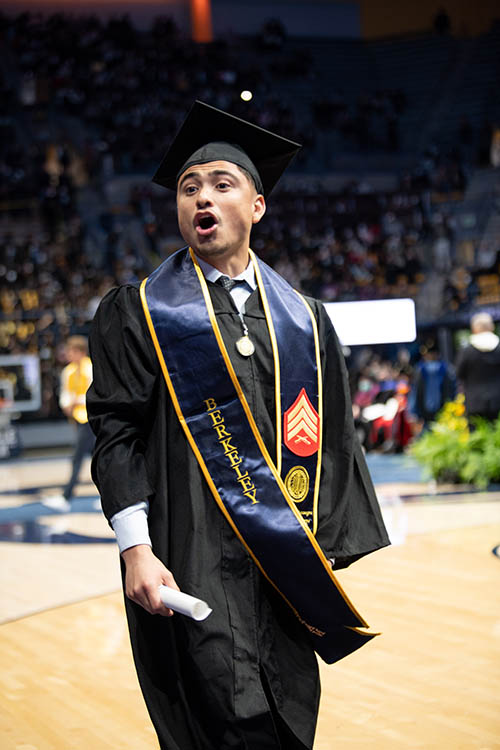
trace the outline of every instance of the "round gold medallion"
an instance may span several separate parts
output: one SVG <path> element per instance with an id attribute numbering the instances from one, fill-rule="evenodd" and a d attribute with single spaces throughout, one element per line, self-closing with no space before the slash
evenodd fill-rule
<path id="1" fill-rule="evenodd" d="M 252 355 L 255 351 L 255 347 L 251 339 L 246 335 L 245 335 L 236 341 L 236 347 L 239 353 L 243 356 L 248 357 Z"/>
<path id="2" fill-rule="evenodd" d="M 309 489 L 309 476 L 305 468 L 301 466 L 294 466 L 287 474 L 284 483 L 287 491 L 294 502 L 298 503 L 303 501 L 307 496 Z"/>

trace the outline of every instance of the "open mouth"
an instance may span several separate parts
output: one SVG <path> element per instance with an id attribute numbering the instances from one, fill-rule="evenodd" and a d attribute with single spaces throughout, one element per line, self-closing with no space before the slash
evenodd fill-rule
<path id="1" fill-rule="evenodd" d="M 215 225 L 215 219 L 211 216 L 207 216 L 199 220 L 199 226 L 203 229 L 208 229 Z"/>
<path id="2" fill-rule="evenodd" d="M 196 224 L 196 230 L 199 235 L 205 236 L 211 234 L 215 229 L 217 225 L 217 220 L 212 214 L 206 214 L 201 216 L 197 217 Z"/>

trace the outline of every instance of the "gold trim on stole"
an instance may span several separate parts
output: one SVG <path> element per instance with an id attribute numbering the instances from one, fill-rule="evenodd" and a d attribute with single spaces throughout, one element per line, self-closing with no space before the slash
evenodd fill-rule
<path id="1" fill-rule="evenodd" d="M 282 426 L 281 403 L 280 371 L 278 347 L 271 313 L 260 271 L 256 257 L 253 251 L 249 249 L 250 257 L 252 261 L 258 286 L 262 301 L 271 340 L 275 369 L 276 428 L 276 451 L 277 459 L 276 466 L 277 472 L 281 477 L 282 459 Z M 305 307 L 310 317 L 314 337 L 318 382 L 318 411 L 320 422 L 320 433 L 313 501 L 313 516 L 312 533 L 315 534 L 317 529 L 319 491 L 319 482 L 321 471 L 322 452 L 323 408 L 323 390 L 321 362 L 317 324 L 310 306 L 302 295 L 293 289 Z"/>
<path id="2" fill-rule="evenodd" d="M 281 403 L 281 376 L 278 346 L 271 314 L 260 270 L 253 251 L 249 248 L 249 252 L 263 306 L 271 342 L 274 363 L 275 381 L 276 442 L 276 468 L 281 477 L 282 465 L 282 426 Z"/>
<path id="3" fill-rule="evenodd" d="M 238 380 L 220 332 L 205 278 L 192 249 L 189 247 L 189 253 L 199 280 L 209 316 L 216 339 L 230 377 L 261 453 L 286 501 L 302 527 L 326 571 L 347 605 L 365 628 L 370 627 L 354 606 L 333 573 L 332 567 L 320 547 L 314 535 L 286 491 L 281 477 L 266 448 Z M 147 278 L 141 283 L 140 294 L 147 323 L 168 389 L 178 418 L 213 495 L 233 530 L 264 576 L 280 594 L 301 621 L 302 619 L 295 608 L 265 571 L 260 562 L 242 536 L 221 499 L 200 452 L 186 422 L 178 401 L 162 351 L 158 341 L 148 306 L 145 291 Z M 259 292 L 264 286 L 260 278 Z M 255 274 L 259 284 L 259 276 Z M 254 268 L 258 265 L 254 261 Z"/>

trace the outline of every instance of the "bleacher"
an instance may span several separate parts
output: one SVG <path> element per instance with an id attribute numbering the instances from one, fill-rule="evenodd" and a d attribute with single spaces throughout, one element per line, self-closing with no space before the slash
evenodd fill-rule
<path id="1" fill-rule="evenodd" d="M 262 49 L 256 39 L 240 38 L 204 49 L 178 38 L 172 43 L 176 58 L 191 60 L 190 76 L 182 78 L 182 66 L 175 60 L 155 77 L 155 54 L 165 54 L 151 32 L 130 32 L 127 75 L 121 77 L 115 32 L 101 28 L 89 59 L 65 42 L 68 61 L 62 73 L 49 53 L 56 42 L 49 32 L 21 34 L 12 43 L 4 33 L 6 51 L 0 60 L 0 82 L 6 105 L 1 127 L 0 166 L 4 178 L 0 200 L 0 243 L 14 264 L 22 258 L 17 280 L 8 279 L 0 262 L 0 350 L 43 350 L 44 391 L 54 394 L 58 344 L 68 333 L 85 332 L 103 287 L 144 276 L 156 262 L 180 244 L 173 197 L 151 188 L 149 179 L 173 128 L 196 96 L 255 120 L 305 142 L 303 153 L 274 195 L 266 218 L 254 233 L 256 249 L 303 291 L 330 300 L 406 296 L 415 298 L 420 321 L 430 325 L 446 312 L 469 314 L 471 305 L 499 306 L 500 192 L 498 169 L 476 169 L 483 121 L 500 119 L 495 85 L 500 73 L 499 25 L 475 40 L 428 34 L 372 41 L 337 39 L 285 39 L 281 50 Z M 433 269 L 434 243 L 443 231 L 450 238 L 452 274 Z M 52 291 L 54 309 L 35 294 L 45 263 L 48 274 L 58 274 L 58 291 Z M 333 102 L 333 117 L 322 125 L 317 122 L 322 100 Z M 73 85 L 86 87 L 86 107 L 71 102 Z M 470 121 L 472 135 L 464 150 L 459 131 L 464 116 Z M 399 139 L 390 146 L 386 116 L 395 117 Z M 254 88 L 254 100 L 247 105 L 238 98 L 244 83 Z M 57 414 L 54 396 L 45 398 L 46 417 Z M 110 60 L 106 82 L 91 89 Z M 390 221 L 399 227 L 400 244 L 391 238 Z M 465 155 L 449 162 L 447 151 L 463 149 Z M 367 120 L 358 132 L 358 116 L 364 112 Z M 463 183 L 454 179 L 458 168 L 464 173 Z M 133 60 L 148 61 L 134 71 Z M 130 93 L 130 74 L 138 77 Z M 55 38 L 64 37 L 64 22 Z M 349 127 L 342 129 L 342 112 Z M 25 268 L 33 267 L 31 280 Z M 75 40 L 76 28 L 67 37 Z"/>

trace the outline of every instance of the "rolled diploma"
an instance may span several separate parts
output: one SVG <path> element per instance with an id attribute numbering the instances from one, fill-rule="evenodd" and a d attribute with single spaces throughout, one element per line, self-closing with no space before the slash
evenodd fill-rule
<path id="1" fill-rule="evenodd" d="M 164 605 L 179 613 L 186 615 L 197 621 L 201 621 L 207 618 L 213 610 L 205 602 L 192 596 L 163 585 L 159 587 L 160 597 Z"/>

